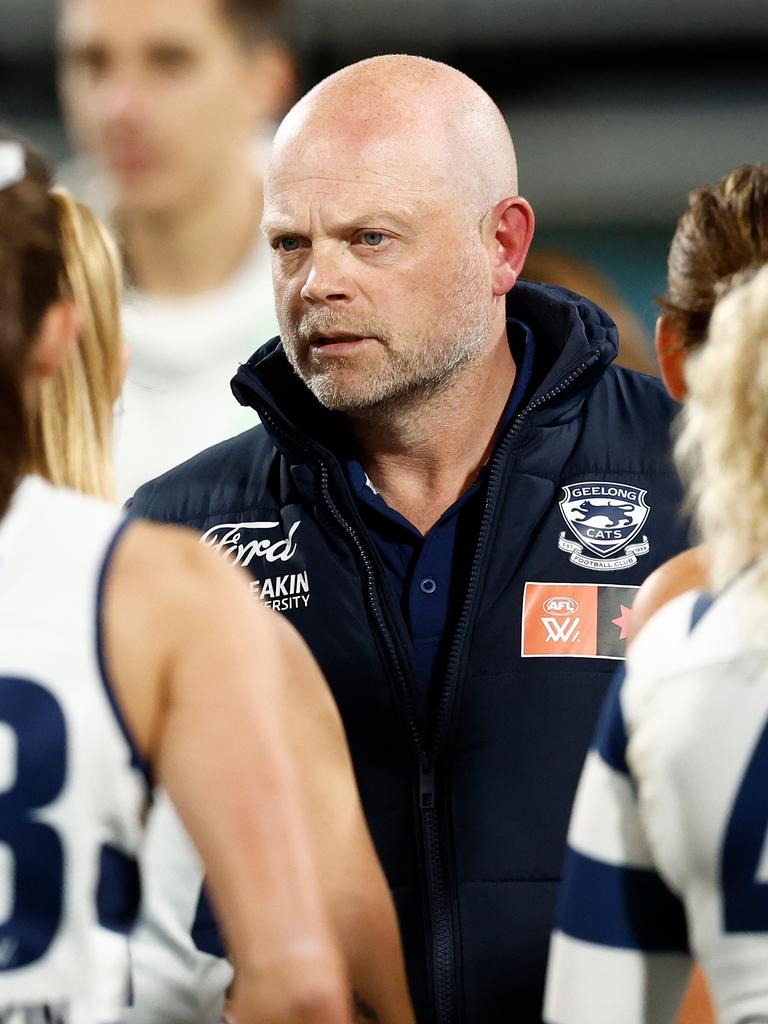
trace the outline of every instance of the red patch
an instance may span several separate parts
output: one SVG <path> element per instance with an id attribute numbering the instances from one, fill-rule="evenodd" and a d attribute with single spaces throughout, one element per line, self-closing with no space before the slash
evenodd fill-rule
<path id="1" fill-rule="evenodd" d="M 597 624 L 598 586 L 590 584 L 560 584 L 526 583 L 525 588 L 523 616 L 523 656 L 595 656 L 597 652 Z"/>

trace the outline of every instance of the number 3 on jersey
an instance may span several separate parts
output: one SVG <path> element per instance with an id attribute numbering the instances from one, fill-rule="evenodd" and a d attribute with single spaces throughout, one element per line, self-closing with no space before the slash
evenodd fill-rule
<path id="1" fill-rule="evenodd" d="M 42 686 L 26 679 L 0 677 L 0 870 L 0 972 L 24 967 L 41 958 L 51 945 L 61 922 L 63 901 L 64 855 L 61 839 L 53 827 L 38 819 L 37 813 L 55 800 L 63 790 L 66 774 L 67 740 L 64 716 L 54 696 Z"/>
<path id="2" fill-rule="evenodd" d="M 764 856 L 768 831 L 768 723 L 766 723 L 751 757 L 736 798 L 726 830 L 721 861 L 721 883 L 724 907 L 724 930 L 729 933 L 768 932 L 768 858 Z"/>

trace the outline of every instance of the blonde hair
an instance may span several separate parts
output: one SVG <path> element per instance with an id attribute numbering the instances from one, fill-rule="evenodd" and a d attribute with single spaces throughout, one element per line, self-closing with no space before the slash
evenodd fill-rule
<path id="1" fill-rule="evenodd" d="M 69 487 L 104 499 L 115 500 L 115 491 L 112 466 L 112 434 L 113 406 L 120 387 L 123 356 L 123 346 L 120 325 L 120 301 L 122 280 L 118 250 L 107 230 L 88 207 L 76 201 L 63 189 L 52 189 L 50 193 L 55 203 L 64 268 L 60 289 L 61 297 L 72 297 L 80 317 L 79 344 L 75 346 L 60 371 L 40 384 L 38 397 L 31 415 L 30 434 L 33 469 L 55 485 Z"/>
<path id="2" fill-rule="evenodd" d="M 688 484 L 689 500 L 698 527 L 711 555 L 710 577 L 713 590 L 718 590 L 757 555 L 768 554 L 768 467 L 765 460 L 768 449 L 768 265 L 736 285 L 715 307 L 706 344 L 689 356 L 687 366 L 688 399 L 682 415 L 675 455 Z M 768 582 L 768 565 L 761 582 Z"/>

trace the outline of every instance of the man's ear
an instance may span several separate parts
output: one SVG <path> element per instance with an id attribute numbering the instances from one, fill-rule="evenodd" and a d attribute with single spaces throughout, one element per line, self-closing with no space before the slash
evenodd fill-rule
<path id="1" fill-rule="evenodd" d="M 532 208 L 526 200 L 519 196 L 504 198 L 490 213 L 491 223 L 495 227 L 494 244 L 494 261 L 492 273 L 493 295 L 502 296 L 509 292 L 516 282 L 521 271 L 533 236 L 535 220 Z"/>
<path id="2" fill-rule="evenodd" d="M 81 325 L 80 316 L 72 299 L 59 299 L 52 303 L 43 316 L 31 354 L 29 364 L 32 374 L 40 379 L 52 376 L 61 368 L 77 342 Z"/>
<path id="3" fill-rule="evenodd" d="M 656 321 L 655 338 L 655 346 L 662 379 L 669 394 L 678 401 L 682 402 L 687 394 L 687 388 L 685 380 L 686 351 L 672 318 L 663 313 Z"/>
<path id="4" fill-rule="evenodd" d="M 253 109 L 253 116 L 260 124 L 264 122 L 278 122 L 290 108 L 297 98 L 299 77 L 296 57 L 285 44 L 278 40 L 268 40 L 255 47 L 249 58 L 248 89 Z"/>

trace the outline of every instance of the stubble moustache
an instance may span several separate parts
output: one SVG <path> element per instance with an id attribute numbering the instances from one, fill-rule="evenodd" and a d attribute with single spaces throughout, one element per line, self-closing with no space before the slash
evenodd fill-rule
<path id="1" fill-rule="evenodd" d="M 439 322 L 425 325 L 425 329 L 403 332 L 380 318 L 360 316 L 323 307 L 308 308 L 297 323 L 285 311 L 278 309 L 283 347 L 293 368 L 323 406 L 334 411 L 363 414 L 368 418 L 388 419 L 408 408 L 420 406 L 434 395 L 448 388 L 462 369 L 479 361 L 488 345 L 492 320 L 490 304 L 485 293 L 489 283 L 475 262 L 466 257 L 460 265 L 446 297 Z M 365 363 L 366 353 L 356 356 L 312 357 L 310 337 L 334 332 L 374 339 L 378 349 L 375 364 Z"/>

